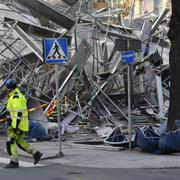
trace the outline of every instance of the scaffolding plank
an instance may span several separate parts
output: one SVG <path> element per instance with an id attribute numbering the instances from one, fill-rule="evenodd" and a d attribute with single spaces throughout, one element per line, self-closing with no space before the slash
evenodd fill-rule
<path id="1" fill-rule="evenodd" d="M 61 12 L 60 12 L 53 7 L 53 6 L 46 2 L 42 0 L 33 0 L 29 1 L 19 0 L 14 0 L 24 6 L 33 10 L 37 13 L 52 21 L 56 23 L 62 27 L 67 29 L 69 30 L 74 26 L 75 22 L 75 21 Z"/>
<path id="2" fill-rule="evenodd" d="M 29 23 L 21 21 L 17 20 L 19 21 L 15 20 L 17 19 L 5 17 L 4 20 L 4 22 L 9 22 L 9 23 L 13 22 L 17 22 L 15 23 L 24 31 L 29 34 L 30 34 L 38 36 L 45 38 L 54 38 L 61 37 L 61 36 L 65 38 L 68 38 L 68 42 L 69 41 L 71 40 L 71 36 L 65 35 L 64 36 L 60 33 L 52 29 L 51 29 L 41 26 L 36 25 Z"/>
<path id="3" fill-rule="evenodd" d="M 79 1 L 77 0 L 63 0 L 65 3 L 71 6 L 77 3 Z"/>
<path id="4" fill-rule="evenodd" d="M 43 62 L 44 61 L 43 59 L 43 55 L 42 57 L 43 52 L 41 48 L 37 45 L 32 40 L 17 24 L 13 25 L 15 24 L 12 25 L 8 23 L 6 23 L 7 26 L 11 28 L 12 26 L 13 28 L 13 29 L 20 39 L 32 50 L 32 53 L 33 51 L 35 55 Z"/>

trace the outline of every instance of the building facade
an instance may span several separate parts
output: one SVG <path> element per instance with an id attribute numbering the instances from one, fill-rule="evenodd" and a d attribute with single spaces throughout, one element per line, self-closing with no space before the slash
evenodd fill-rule
<path id="1" fill-rule="evenodd" d="M 135 9 L 134 7 L 135 13 L 135 15 L 141 15 L 145 12 L 147 13 L 154 12 L 155 14 L 159 14 L 165 8 L 171 8 L 171 0 L 94 0 L 94 4 L 97 9 L 104 7 L 121 8 L 130 8 L 134 3 Z"/>

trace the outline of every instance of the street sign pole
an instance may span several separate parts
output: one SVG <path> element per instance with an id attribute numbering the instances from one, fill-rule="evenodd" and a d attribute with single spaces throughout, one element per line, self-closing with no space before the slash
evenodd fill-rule
<path id="1" fill-rule="evenodd" d="M 134 62 L 134 51 L 127 51 L 122 53 L 122 62 L 126 64 L 127 64 L 127 79 L 128 83 L 127 92 L 128 90 L 127 94 L 128 98 L 127 97 L 128 101 L 128 124 L 129 140 L 129 150 L 133 149 L 132 148 L 132 131 L 131 112 L 132 101 L 131 97 L 132 93 L 132 90 L 131 90 L 133 86 L 132 85 L 132 70 L 133 66 L 132 65 Z M 127 49 L 129 49 L 129 39 L 127 42 Z"/>
<path id="2" fill-rule="evenodd" d="M 128 64 L 128 73 L 127 71 L 128 75 L 128 121 L 129 119 L 128 124 L 129 138 L 129 150 L 130 150 L 132 149 L 131 144 L 132 139 L 131 134 L 131 79 L 130 79 L 132 75 L 131 72 L 131 66 L 130 68 L 131 64 Z M 127 48 L 129 51 L 130 44 L 129 40 L 127 40 Z"/>
<path id="3" fill-rule="evenodd" d="M 43 42 L 44 54 L 44 59 L 46 64 L 53 64 L 54 66 L 55 73 L 56 91 L 57 107 L 57 114 L 58 132 L 58 141 L 59 147 L 58 154 L 55 156 L 58 157 L 63 156 L 61 138 L 61 106 L 60 99 L 59 94 L 60 96 L 59 87 L 59 82 L 58 69 L 58 65 L 61 64 L 67 64 L 68 62 L 68 42 L 66 38 L 45 38 Z"/>
<path id="4" fill-rule="evenodd" d="M 130 150 L 132 149 L 131 144 L 132 139 L 131 138 L 131 76 L 132 78 L 131 67 L 133 65 L 129 64 L 128 65 L 128 117 L 129 121 L 128 122 L 129 136 L 129 150 Z M 129 40 L 127 40 L 127 48 L 129 51 L 130 44 Z"/>
<path id="5" fill-rule="evenodd" d="M 131 128 L 132 130 L 131 125 L 131 79 L 130 81 L 131 73 L 130 68 L 131 64 L 128 64 L 128 124 L 129 138 L 129 150 L 131 150 L 132 149 L 131 144 L 132 140 L 131 133 Z"/>
<path id="6" fill-rule="evenodd" d="M 56 84 L 56 90 L 57 106 L 57 111 L 58 127 L 58 137 L 59 149 L 58 156 L 63 156 L 62 148 L 61 137 L 61 124 L 60 126 L 61 118 L 61 111 L 60 102 L 59 93 L 59 89 L 58 74 L 58 66 L 56 63 L 54 67 L 55 67 Z"/>

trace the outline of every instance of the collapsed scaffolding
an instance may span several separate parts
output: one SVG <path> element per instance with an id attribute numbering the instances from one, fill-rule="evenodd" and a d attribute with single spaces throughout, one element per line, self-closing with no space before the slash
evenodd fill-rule
<path id="1" fill-rule="evenodd" d="M 165 9 L 159 17 L 152 13 L 136 18 L 130 13 L 130 18 L 123 17 L 124 10 L 120 9 L 104 8 L 95 12 L 88 11 L 89 2 L 79 1 L 57 3 L 53 5 L 41 0 L 32 0 L 28 2 L 21 0 L 13 1 L 1 1 L 0 13 L 2 14 L 1 19 L 0 43 L 1 43 L 0 61 L 1 65 L 0 75 L 1 83 L 1 90 L 3 90 L 5 81 L 9 78 L 15 78 L 18 82 L 20 88 L 26 95 L 28 99 L 28 109 L 35 108 L 29 113 L 30 119 L 41 122 L 45 128 L 50 129 L 50 124 L 57 121 L 55 85 L 55 72 L 51 65 L 44 64 L 42 42 L 43 38 L 59 38 L 64 37 L 68 39 L 69 57 L 69 64 L 59 66 L 58 71 L 61 119 L 61 133 L 78 131 L 78 128 L 73 128 L 83 124 L 97 132 L 99 136 L 104 137 L 109 133 L 117 126 L 124 130 L 124 134 L 127 134 L 128 120 L 128 98 L 127 75 L 127 65 L 123 64 L 121 56 L 123 51 L 131 50 L 135 51 L 135 62 L 131 67 L 131 85 L 132 115 L 131 113 L 133 132 L 139 127 L 146 125 L 152 125 L 158 127 L 167 119 L 167 115 L 169 100 L 169 74 L 168 55 L 170 43 L 167 37 L 169 17 L 169 9 Z M 1 94 L 1 114 L 3 114 L 5 103 L 4 96 Z M 54 138 L 57 135 L 57 131 L 49 131 Z"/>

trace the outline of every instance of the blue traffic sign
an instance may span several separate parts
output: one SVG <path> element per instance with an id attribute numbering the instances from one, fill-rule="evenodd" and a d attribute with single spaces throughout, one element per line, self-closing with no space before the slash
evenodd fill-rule
<path id="1" fill-rule="evenodd" d="M 68 62 L 68 43 L 66 38 L 45 38 L 43 43 L 44 55 L 44 59 L 46 64 L 63 64 Z"/>
<path id="2" fill-rule="evenodd" d="M 122 52 L 122 62 L 125 64 L 133 64 L 135 59 L 134 58 L 134 51 L 125 51 L 127 52 Z"/>

